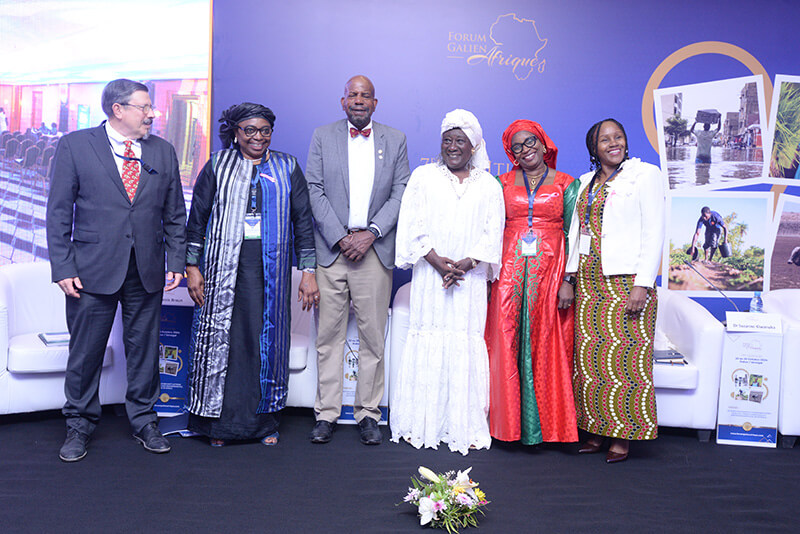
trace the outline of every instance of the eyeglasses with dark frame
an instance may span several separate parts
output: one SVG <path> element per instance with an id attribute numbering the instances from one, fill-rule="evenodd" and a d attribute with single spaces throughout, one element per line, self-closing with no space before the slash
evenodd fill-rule
<path id="1" fill-rule="evenodd" d="M 520 154 L 523 149 L 523 145 L 528 148 L 532 148 L 536 147 L 539 141 L 538 137 L 536 135 L 532 135 L 527 138 L 521 143 L 516 143 L 511 145 L 511 151 L 515 154 Z"/>
<path id="2" fill-rule="evenodd" d="M 272 132 L 271 127 L 267 126 L 259 129 L 253 126 L 247 126 L 243 128 L 237 125 L 237 129 L 238 128 L 243 131 L 246 137 L 250 138 L 255 136 L 256 132 L 260 132 L 263 137 L 270 137 Z"/>
<path id="3" fill-rule="evenodd" d="M 155 106 L 150 104 L 144 105 L 140 105 L 128 103 L 120 103 L 120 105 L 127 106 L 135 107 L 141 110 L 143 113 L 148 114 L 152 111 L 153 111 L 157 110 Z"/>

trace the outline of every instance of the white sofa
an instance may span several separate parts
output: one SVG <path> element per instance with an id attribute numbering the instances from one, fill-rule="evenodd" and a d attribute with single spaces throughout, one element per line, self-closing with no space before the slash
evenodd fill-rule
<path id="1" fill-rule="evenodd" d="M 777 314 L 781 315 L 783 332 L 782 351 L 781 382 L 778 415 L 778 431 L 782 436 L 782 447 L 793 447 L 796 440 L 800 433 L 800 289 L 782 289 L 768 292 L 763 295 L 764 312 Z"/>
<path id="2" fill-rule="evenodd" d="M 291 338 L 289 358 L 289 376 L 287 400 L 287 406 L 313 408 L 315 400 L 317 383 L 316 333 L 316 327 L 313 311 L 303 311 L 301 305 L 297 300 L 298 288 L 302 275 L 302 273 L 293 267 L 291 297 Z"/>
<path id="3" fill-rule="evenodd" d="M 62 408 L 65 402 L 64 383 L 68 349 L 67 345 L 47 346 L 37 337 L 40 332 L 66 332 L 65 297 L 62 291 L 50 281 L 50 267 L 48 262 L 4 265 L 0 267 L 0 415 Z M 99 392 L 101 404 L 113 404 L 124 403 L 127 384 L 123 345 L 121 335 L 121 317 L 118 309 L 105 354 Z"/>
<path id="4" fill-rule="evenodd" d="M 289 360 L 289 376 L 287 400 L 287 406 L 313 408 L 315 403 L 317 387 L 317 362 L 316 339 L 318 318 L 315 311 L 303 311 L 297 299 L 298 286 L 301 278 L 301 273 L 294 269 L 293 274 L 291 298 L 292 302 L 291 341 Z M 384 353 L 385 371 L 385 391 L 380 406 L 388 405 L 389 393 L 391 357 L 391 327 L 387 331 Z"/>
<path id="5" fill-rule="evenodd" d="M 668 348 L 660 345 L 666 341 L 684 356 L 689 365 L 677 366 L 654 364 L 654 382 L 656 389 L 657 417 L 660 426 L 676 427 L 696 429 L 701 440 L 707 442 L 716 426 L 724 326 L 702 306 L 679 292 L 658 287 L 658 305 L 656 331 L 656 348 Z"/>
<path id="6" fill-rule="evenodd" d="M 657 338 L 666 344 L 667 340 L 673 347 L 684 355 L 689 364 L 685 366 L 654 365 L 654 381 L 656 389 L 658 425 L 696 429 L 701 440 L 707 441 L 716 425 L 717 406 L 724 327 L 701 305 L 676 292 L 658 288 Z M 409 323 L 410 282 L 397 291 L 392 309 L 391 364 L 389 387 L 395 380 L 403 354 Z"/>

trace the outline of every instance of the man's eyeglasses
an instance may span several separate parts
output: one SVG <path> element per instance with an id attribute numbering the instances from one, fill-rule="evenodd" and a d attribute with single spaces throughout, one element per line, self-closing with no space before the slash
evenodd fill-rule
<path id="1" fill-rule="evenodd" d="M 263 137 L 267 137 L 271 136 L 272 131 L 270 127 L 264 127 L 259 129 L 253 126 L 248 126 L 243 128 L 237 125 L 237 127 L 244 132 L 245 136 L 249 138 L 255 136 L 256 132 L 260 132 Z"/>
<path id="2" fill-rule="evenodd" d="M 140 105 L 128 103 L 120 103 L 121 105 L 135 107 L 141 110 L 144 114 L 148 114 L 152 111 L 153 111 L 157 110 L 155 106 L 150 104 L 144 105 Z"/>
<path id="3" fill-rule="evenodd" d="M 539 140 L 535 135 L 531 135 L 531 136 L 527 138 L 521 143 L 516 143 L 511 145 L 511 151 L 515 154 L 520 154 L 523 149 L 523 145 L 528 148 L 532 148 L 536 147 Z"/>

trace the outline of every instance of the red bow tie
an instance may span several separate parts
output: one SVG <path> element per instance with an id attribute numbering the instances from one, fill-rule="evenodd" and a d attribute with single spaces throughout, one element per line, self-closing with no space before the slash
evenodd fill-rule
<path id="1" fill-rule="evenodd" d="M 350 137 L 353 138 L 357 137 L 359 134 L 364 136 L 366 138 L 370 137 L 371 129 L 367 128 L 368 129 L 359 130 L 353 127 L 350 127 L 349 131 L 350 133 Z"/>

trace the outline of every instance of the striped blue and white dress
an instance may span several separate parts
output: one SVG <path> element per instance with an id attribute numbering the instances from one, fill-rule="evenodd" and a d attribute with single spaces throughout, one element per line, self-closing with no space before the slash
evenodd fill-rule
<path id="1" fill-rule="evenodd" d="M 285 405 L 287 395 L 292 253 L 293 248 L 300 269 L 315 266 L 314 240 L 310 206 L 306 181 L 296 159 L 287 154 L 271 150 L 260 163 L 244 159 L 235 147 L 215 153 L 198 176 L 187 226 L 187 264 L 198 264 L 205 280 L 204 305 L 195 309 L 190 352 L 190 429 L 216 439 L 261 439 L 277 430 L 279 412 Z M 244 239 L 245 213 L 252 210 L 261 215 L 261 239 Z"/>

